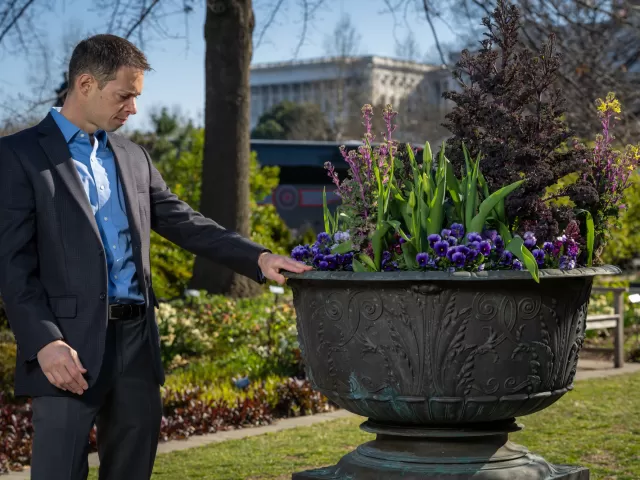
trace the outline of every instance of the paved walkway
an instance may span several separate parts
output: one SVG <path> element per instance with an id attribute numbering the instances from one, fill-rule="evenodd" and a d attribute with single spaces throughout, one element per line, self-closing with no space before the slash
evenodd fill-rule
<path id="1" fill-rule="evenodd" d="M 621 368 L 613 368 L 613 361 L 591 360 L 584 359 L 579 362 L 576 380 L 583 380 L 595 378 L 601 378 L 632 373 L 640 372 L 640 363 L 627 363 Z"/>
<path id="2" fill-rule="evenodd" d="M 273 424 L 268 426 L 227 431 L 191 437 L 185 440 L 178 440 L 163 442 L 158 445 L 158 454 L 187 449 L 230 440 L 239 439 L 301 427 L 307 426 L 336 419 L 349 417 L 354 415 L 341 409 L 340 411 L 326 413 L 310 416 L 299 417 L 280 420 Z M 607 377 L 640 372 L 640 363 L 627 363 L 623 368 L 615 369 L 611 361 L 589 360 L 581 360 L 575 380 L 582 380 Z M 7 475 L 0 475 L 0 480 L 26 480 L 30 479 L 28 468 L 21 472 L 13 472 Z M 89 457 L 89 466 L 95 466 L 99 465 L 97 453 L 91 453 Z"/>

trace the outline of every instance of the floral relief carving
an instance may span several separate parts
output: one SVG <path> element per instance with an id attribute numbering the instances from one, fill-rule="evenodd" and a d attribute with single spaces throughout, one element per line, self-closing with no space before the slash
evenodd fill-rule
<path id="1" fill-rule="evenodd" d="M 531 282 L 397 282 L 379 283 L 345 282 L 311 282 L 303 288 L 296 284 L 295 296 L 300 342 L 309 375 L 317 389 L 345 408 L 380 421 L 425 422 L 492 421 L 535 412 L 559 399 L 572 384 L 582 344 L 591 277 L 557 281 L 547 281 L 535 285 Z"/>

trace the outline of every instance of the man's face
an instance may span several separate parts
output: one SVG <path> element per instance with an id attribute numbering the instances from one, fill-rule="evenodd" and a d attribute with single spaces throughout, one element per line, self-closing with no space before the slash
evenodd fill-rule
<path id="1" fill-rule="evenodd" d="M 86 110 L 87 120 L 99 129 L 111 132 L 116 130 L 124 125 L 129 116 L 137 114 L 136 99 L 142 92 L 144 79 L 144 71 L 128 67 L 122 67 L 117 72 L 115 79 L 106 83 L 101 90 L 95 82 L 86 97 Z"/>

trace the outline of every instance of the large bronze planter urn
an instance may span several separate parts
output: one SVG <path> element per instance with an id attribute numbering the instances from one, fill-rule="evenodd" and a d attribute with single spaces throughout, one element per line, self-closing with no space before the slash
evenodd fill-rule
<path id="1" fill-rule="evenodd" d="M 522 428 L 514 419 L 540 411 L 554 403 L 572 388 L 584 336 L 587 308 L 594 276 L 621 273 L 615 266 L 567 270 L 542 270 L 537 284 L 527 272 L 491 271 L 478 273 L 414 272 L 373 273 L 331 272 L 311 272 L 287 275 L 294 294 L 299 339 L 308 375 L 315 389 L 346 410 L 368 418 L 360 427 L 378 436 L 342 458 L 335 466 L 293 474 L 293 479 L 411 480 L 438 479 L 525 480 L 560 479 L 585 480 L 590 477 L 586 468 L 551 464 L 508 440 L 508 434 Z"/>

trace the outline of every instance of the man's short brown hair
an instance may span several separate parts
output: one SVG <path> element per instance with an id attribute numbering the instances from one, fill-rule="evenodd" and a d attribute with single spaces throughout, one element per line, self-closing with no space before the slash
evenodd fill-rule
<path id="1" fill-rule="evenodd" d="M 152 70 L 144 53 L 129 41 L 124 38 L 109 34 L 100 34 L 88 38 L 80 42 L 75 48 L 70 59 L 68 78 L 69 90 L 72 90 L 77 77 L 85 73 L 89 73 L 97 79 L 100 89 L 104 88 L 107 82 L 114 80 L 119 69 L 123 67 L 130 67 L 145 71 Z"/>

